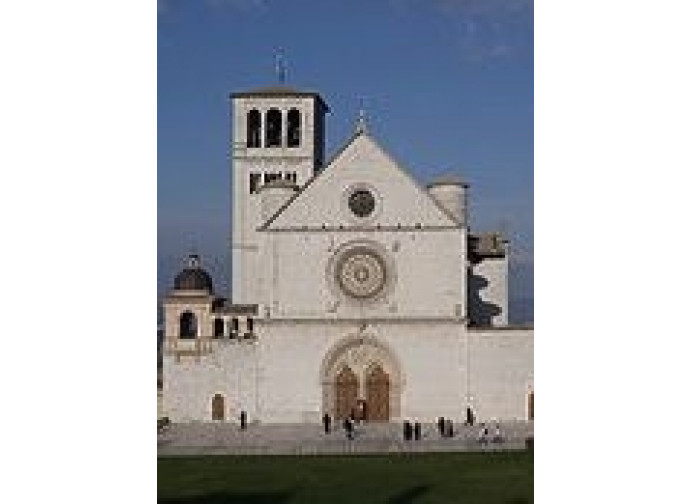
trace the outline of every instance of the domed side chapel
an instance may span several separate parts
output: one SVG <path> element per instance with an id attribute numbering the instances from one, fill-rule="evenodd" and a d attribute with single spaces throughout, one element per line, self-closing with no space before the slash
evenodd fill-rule
<path id="1" fill-rule="evenodd" d="M 189 257 L 164 303 L 163 412 L 174 422 L 236 422 L 243 410 L 251 423 L 318 423 L 326 412 L 337 420 L 351 414 L 368 422 L 435 421 L 439 416 L 464 420 L 469 409 L 477 420 L 533 420 L 533 329 L 508 326 L 508 241 L 498 233 L 476 234 L 468 231 L 467 184 L 449 177 L 422 187 L 375 141 L 361 117 L 353 137 L 324 165 L 325 116 L 329 109 L 319 94 L 280 87 L 232 94 L 232 291 L 229 299 L 218 297 L 198 255 Z"/>

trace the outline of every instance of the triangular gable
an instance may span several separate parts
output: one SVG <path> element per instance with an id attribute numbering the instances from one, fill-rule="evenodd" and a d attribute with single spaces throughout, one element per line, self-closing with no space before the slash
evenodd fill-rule
<path id="1" fill-rule="evenodd" d="M 323 171 L 312 179 L 271 218 L 265 223 L 262 229 L 275 230 L 302 228 L 371 226 L 392 227 L 457 227 L 458 223 L 453 216 L 440 206 L 389 154 L 384 151 L 372 137 L 364 132 L 355 135 L 333 159 Z M 347 204 L 347 197 L 352 187 L 368 187 L 376 196 L 376 209 L 370 217 L 361 220 L 353 215 Z"/>

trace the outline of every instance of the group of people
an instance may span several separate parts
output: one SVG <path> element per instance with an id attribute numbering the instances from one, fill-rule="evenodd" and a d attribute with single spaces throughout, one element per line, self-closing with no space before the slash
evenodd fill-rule
<path id="1" fill-rule="evenodd" d="M 441 437 L 452 438 L 454 435 L 454 427 L 453 422 L 451 419 L 440 417 L 437 422 L 438 432 Z"/>
<path id="2" fill-rule="evenodd" d="M 163 432 L 169 428 L 171 423 L 169 418 L 167 417 L 163 417 L 158 419 L 157 424 L 157 429 L 159 433 Z"/>
<path id="3" fill-rule="evenodd" d="M 421 426 L 420 422 L 414 422 L 414 424 L 406 420 L 403 423 L 403 440 L 408 441 L 413 439 L 418 442 L 422 436 L 421 430 Z"/>
<path id="4" fill-rule="evenodd" d="M 351 414 L 343 420 L 342 426 L 346 433 L 348 439 L 354 439 L 354 433 L 355 421 L 354 414 Z M 322 423 L 324 430 L 325 434 L 330 434 L 332 427 L 332 420 L 331 416 L 327 413 L 325 413 L 322 418 Z"/>
<path id="5" fill-rule="evenodd" d="M 497 422 L 491 430 L 489 425 L 483 423 L 479 425 L 478 441 L 482 444 L 495 443 L 500 443 L 504 441 L 504 437 Z M 421 422 L 411 422 L 407 420 L 403 422 L 403 439 L 406 441 L 413 440 L 420 440 L 422 436 Z M 446 438 L 450 438 L 454 437 L 454 425 L 451 419 L 440 417 L 437 422 L 438 431 L 440 436 Z M 348 439 L 354 440 L 356 419 L 353 413 L 343 419 L 342 427 Z M 330 434 L 332 430 L 332 418 L 329 413 L 325 413 L 322 418 L 323 429 L 326 434 Z M 246 415 L 242 411 L 241 420 L 241 425 L 243 429 L 246 424 Z"/>
<path id="6" fill-rule="evenodd" d="M 343 426 L 346 432 L 347 438 L 350 440 L 354 439 L 354 430 L 355 422 L 354 415 L 349 415 L 351 416 L 346 417 L 343 422 Z"/>
<path id="7" fill-rule="evenodd" d="M 478 440 L 481 444 L 487 444 L 491 442 L 496 443 L 501 443 L 504 439 L 502 434 L 498 423 L 496 423 L 493 429 L 493 432 L 490 432 L 488 425 L 484 424 L 480 424 L 480 431 L 479 435 Z"/>

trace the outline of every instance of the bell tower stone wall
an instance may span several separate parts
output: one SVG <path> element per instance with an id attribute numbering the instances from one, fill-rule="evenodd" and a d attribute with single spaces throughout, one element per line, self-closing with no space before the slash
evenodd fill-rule
<path id="1" fill-rule="evenodd" d="M 300 188 L 323 167 L 326 105 L 318 94 L 280 88 L 263 90 L 235 94 L 231 96 L 232 112 L 231 170 L 232 186 L 232 237 L 231 244 L 232 270 L 232 289 L 231 298 L 234 303 L 263 303 L 258 287 L 262 268 L 260 264 L 260 239 L 256 230 L 264 221 L 262 214 L 260 188 L 266 184 L 278 180 L 284 180 Z"/>

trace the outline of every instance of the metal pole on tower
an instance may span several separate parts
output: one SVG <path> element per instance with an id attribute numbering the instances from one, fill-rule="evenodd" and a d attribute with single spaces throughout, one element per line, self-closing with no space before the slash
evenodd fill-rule
<path id="1" fill-rule="evenodd" d="M 275 69 L 277 78 L 280 85 L 284 85 L 286 78 L 286 71 L 285 60 L 282 48 L 278 48 L 277 52 L 275 56 Z"/>

